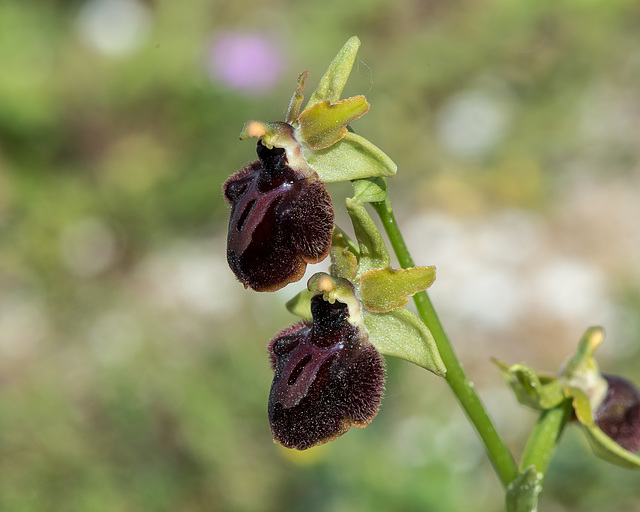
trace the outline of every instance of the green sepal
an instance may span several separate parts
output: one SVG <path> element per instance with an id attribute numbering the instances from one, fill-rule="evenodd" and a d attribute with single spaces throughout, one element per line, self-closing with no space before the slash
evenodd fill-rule
<path id="1" fill-rule="evenodd" d="M 316 90 L 312 94 L 305 108 L 320 102 L 327 100 L 332 103 L 337 102 L 340 98 L 350 74 L 354 64 L 356 56 L 360 46 L 360 41 L 357 36 L 353 36 L 344 45 L 332 61 L 327 70 L 321 79 Z"/>
<path id="2" fill-rule="evenodd" d="M 364 323 L 369 333 L 369 339 L 379 352 L 383 354 L 403 359 L 426 369 L 443 378 L 446 373 L 446 368 L 440 356 L 432 334 L 420 319 L 406 309 L 399 309 L 386 313 L 371 313 L 363 309 Z"/>
<path id="3" fill-rule="evenodd" d="M 384 240 L 374 221 L 367 212 L 362 202 L 351 198 L 346 198 L 345 202 L 347 210 L 352 222 L 356 238 L 359 244 L 360 254 L 357 275 L 359 277 L 366 272 L 373 269 L 385 268 L 389 265 L 390 259 Z"/>
<path id="4" fill-rule="evenodd" d="M 305 289 L 296 294 L 293 298 L 286 302 L 285 306 L 288 311 L 293 314 L 300 317 L 305 320 L 311 320 L 312 318 L 310 303 L 311 298 L 317 293 Z"/>
<path id="5" fill-rule="evenodd" d="M 298 136 L 311 150 L 318 150 L 330 147 L 346 136 L 347 132 L 347 125 L 364 115 L 369 109 L 369 105 L 364 96 L 360 95 L 342 100 L 332 104 L 327 100 L 315 104 L 305 109 L 298 117 Z"/>
<path id="6" fill-rule="evenodd" d="M 354 189 L 354 199 L 357 199 L 363 202 L 381 202 L 386 200 L 388 196 L 387 189 L 388 188 L 386 179 L 383 177 L 373 177 L 371 178 L 365 178 L 351 181 Z"/>
<path id="7" fill-rule="evenodd" d="M 542 489 L 543 474 L 537 472 L 534 466 L 529 466 L 519 473 L 517 477 L 508 485 L 506 493 L 506 508 L 507 512 L 536 512 L 538 505 L 538 499 Z"/>
<path id="8" fill-rule="evenodd" d="M 360 293 L 363 304 L 367 310 L 376 313 L 388 312 L 405 306 L 408 302 L 408 297 L 431 286 L 435 279 L 435 266 L 417 267 L 395 270 L 389 267 L 369 270 L 362 275 L 360 281 Z"/>
<path id="9" fill-rule="evenodd" d="M 397 171 L 397 166 L 384 152 L 366 139 L 348 130 L 343 138 L 328 148 L 315 151 L 303 144 L 302 146 L 303 154 L 308 163 L 318 174 L 321 180 L 325 182 L 333 182 L 346 181 L 374 177 L 387 177 L 395 175 Z"/>
<path id="10" fill-rule="evenodd" d="M 522 404 L 537 410 L 544 410 L 553 408 L 560 404 L 565 398 L 563 391 L 562 384 L 555 378 L 537 373 L 531 368 L 525 365 L 517 364 L 510 366 L 494 359 L 493 361 L 498 367 L 503 378 L 510 387 L 516 396 L 517 400 Z"/>
<path id="11" fill-rule="evenodd" d="M 331 262 L 330 271 L 331 275 L 349 280 L 353 280 L 356 276 L 358 263 L 357 258 L 353 251 L 353 249 L 349 244 L 347 237 L 339 228 L 335 227 L 332 234 L 332 245 L 330 253 Z"/>

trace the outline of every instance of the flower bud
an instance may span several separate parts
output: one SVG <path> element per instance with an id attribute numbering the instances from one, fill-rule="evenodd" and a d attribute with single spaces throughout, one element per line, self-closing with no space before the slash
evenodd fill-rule
<path id="1" fill-rule="evenodd" d="M 603 375 L 607 382 L 608 386 L 605 398 L 595 411 L 594 418 L 596 425 L 608 436 L 625 449 L 634 453 L 640 451 L 640 390 L 627 380 L 620 377 L 609 375 Z"/>
<path id="2" fill-rule="evenodd" d="M 364 427 L 376 416 L 380 406 L 384 385 L 384 361 L 373 345 L 368 340 L 368 335 L 364 329 L 349 322 L 349 309 L 347 305 L 337 300 L 333 303 L 325 301 L 320 293 L 311 299 L 312 322 L 296 324 L 282 331 L 269 343 L 268 348 L 274 376 L 269 398 L 268 413 L 272 432 L 275 440 L 288 448 L 305 449 L 330 441 L 347 432 L 351 426 Z"/>
<path id="3" fill-rule="evenodd" d="M 285 150 L 274 146 L 271 150 L 258 140 L 257 151 L 259 160 L 247 166 L 230 177 L 223 186 L 224 197 L 231 206 L 227 246 L 227 260 L 235 275 L 244 285 L 258 291 L 274 291 L 302 278 L 307 264 L 322 261 L 330 251 L 334 215 L 330 196 L 316 174 L 308 169 L 298 170 L 290 167 Z"/>

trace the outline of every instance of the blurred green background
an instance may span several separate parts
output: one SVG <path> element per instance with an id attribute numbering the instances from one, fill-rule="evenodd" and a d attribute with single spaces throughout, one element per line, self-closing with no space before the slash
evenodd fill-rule
<path id="1" fill-rule="evenodd" d="M 363 43 L 347 93 L 365 93 L 373 107 L 353 128 L 385 150 L 400 168 L 389 189 L 416 261 L 439 267 L 432 297 L 467 369 L 513 451 L 519 456 L 535 415 L 519 406 L 502 385 L 489 356 L 553 372 L 569 356 L 587 325 L 604 324 L 609 336 L 600 351 L 602 368 L 640 382 L 640 8 L 636 0 L 521 1 L 352 0 L 246 2 L 107 0 L 0 1 L 0 508 L 1 512 L 408 511 L 500 511 L 503 493 L 474 434 L 442 380 L 400 361 L 388 361 L 387 391 L 380 414 L 366 430 L 355 429 L 329 445 L 303 453 L 289 452 L 272 443 L 265 411 L 271 377 L 264 345 L 278 330 L 295 320 L 282 307 L 303 282 L 271 295 L 245 291 L 228 270 L 224 255 L 227 207 L 220 196 L 225 177 L 255 158 L 253 142 L 238 142 L 238 133 L 246 119 L 282 120 L 299 71 L 310 70 L 309 93 L 340 46 L 354 33 Z M 640 476 L 594 458 L 578 428 L 569 428 L 550 470 L 540 509 L 546 511 L 640 511 Z M 350 188 L 331 185 L 338 218 L 346 227 L 342 199 Z"/>

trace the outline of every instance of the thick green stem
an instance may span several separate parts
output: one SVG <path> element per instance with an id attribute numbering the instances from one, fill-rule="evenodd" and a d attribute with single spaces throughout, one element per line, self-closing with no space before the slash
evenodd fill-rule
<path id="1" fill-rule="evenodd" d="M 548 468 L 563 430 L 572 413 L 572 409 L 571 400 L 566 400 L 552 409 L 542 411 L 538 420 L 531 433 L 524 451 L 521 462 L 521 470 L 533 465 L 537 472 L 544 475 Z"/>
<path id="2" fill-rule="evenodd" d="M 467 415 L 477 430 L 485 446 L 489 457 L 500 479 L 505 487 L 518 475 L 518 468 L 510 452 L 497 432 L 487 412 L 473 386 L 465 374 L 427 293 L 421 292 L 414 295 L 414 299 L 418 312 L 433 335 L 441 356 L 447 369 L 446 380 Z M 371 203 L 380 217 L 382 223 L 401 266 L 407 268 L 415 266 L 395 219 L 389 198 L 383 202 Z"/>

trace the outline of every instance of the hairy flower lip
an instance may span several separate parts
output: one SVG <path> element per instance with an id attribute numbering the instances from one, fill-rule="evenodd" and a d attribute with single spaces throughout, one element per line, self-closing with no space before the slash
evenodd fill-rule
<path id="1" fill-rule="evenodd" d="M 640 390 L 628 380 L 618 376 L 605 374 L 604 377 L 608 385 L 606 395 L 594 413 L 595 424 L 608 436 L 623 448 L 632 453 L 640 451 Z"/>
<path id="2" fill-rule="evenodd" d="M 317 263 L 327 257 L 330 251 L 334 217 L 331 199 L 324 186 L 315 173 L 309 175 L 309 169 L 305 168 L 300 171 L 289 164 L 287 150 L 277 147 L 268 148 L 259 140 L 257 144 L 258 161 L 251 163 L 230 177 L 223 186 L 224 197 L 231 206 L 227 243 L 227 258 L 230 268 L 244 285 L 258 291 L 275 291 L 303 277 L 307 263 Z"/>
<path id="3" fill-rule="evenodd" d="M 366 426 L 376 415 L 380 407 L 384 385 L 384 361 L 373 345 L 369 342 L 367 332 L 348 322 L 349 310 L 347 304 L 336 301 L 332 303 L 324 300 L 321 293 L 311 298 L 313 321 L 295 324 L 280 332 L 267 346 L 274 375 L 269 398 L 268 409 L 271 428 L 275 441 L 289 448 L 304 449 L 327 442 L 345 433 L 351 426 L 360 427 Z"/>

